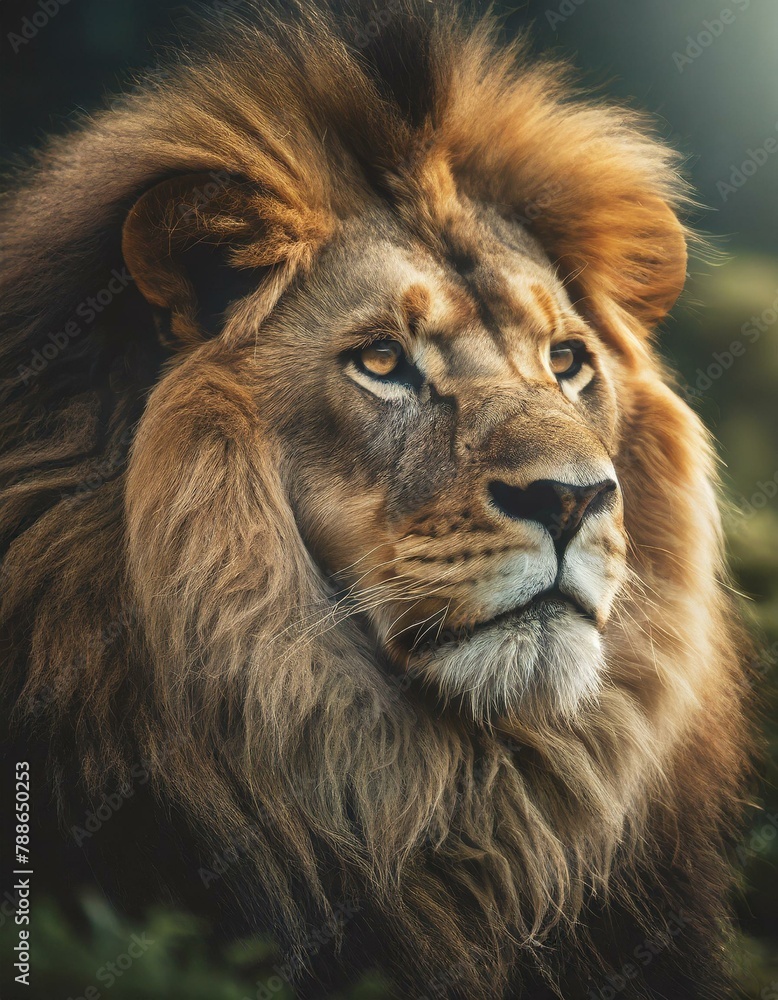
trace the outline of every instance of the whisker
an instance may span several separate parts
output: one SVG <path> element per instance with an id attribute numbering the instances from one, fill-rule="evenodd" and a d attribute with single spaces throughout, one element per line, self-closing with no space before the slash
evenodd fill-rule
<path id="1" fill-rule="evenodd" d="M 395 639 L 400 635 L 412 629 L 420 627 L 430 620 L 435 618 L 441 611 L 445 612 L 445 609 L 437 609 L 419 622 L 415 622 L 402 629 L 391 638 Z M 415 649 L 418 644 L 430 628 L 434 627 L 434 622 L 421 634 L 413 644 L 412 649 Z"/>

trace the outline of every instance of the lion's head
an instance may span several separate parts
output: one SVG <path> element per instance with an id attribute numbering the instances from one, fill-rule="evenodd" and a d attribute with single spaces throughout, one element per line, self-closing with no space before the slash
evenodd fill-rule
<path id="1" fill-rule="evenodd" d="M 617 470 L 624 363 L 617 346 L 574 308 L 562 277 L 525 226 L 474 197 L 459 193 L 440 152 L 435 177 L 417 203 L 398 210 L 371 197 L 337 226 L 308 272 L 300 276 L 268 316 L 250 295 L 224 326 L 231 356 L 210 346 L 205 350 L 247 388 L 283 471 L 283 488 L 301 541 L 329 598 L 327 605 L 300 610 L 300 631 L 313 635 L 331 619 L 354 618 L 376 653 L 377 669 L 421 678 L 476 718 L 535 709 L 571 713 L 602 684 L 608 623 L 615 598 L 626 579 L 626 543 Z M 128 481 L 131 543 L 145 581 L 160 550 L 149 544 L 149 503 L 160 503 L 149 486 L 185 444 L 170 433 L 177 411 L 189 403 L 196 355 L 162 381 L 145 416 Z M 142 229 L 134 216 L 124 233 L 128 259 L 150 299 L 167 307 L 161 273 L 147 264 L 148 222 L 158 226 L 160 216 L 144 206 Z M 415 224 L 416 214 L 429 216 L 425 229 Z M 186 401 L 176 395 L 185 383 Z"/>
<path id="2" fill-rule="evenodd" d="M 498 46 L 491 21 L 465 25 L 454 14 L 424 4 L 391 18 L 355 49 L 357 21 L 298 15 L 257 29 L 233 23 L 223 48 L 213 42 L 49 150 L 5 212 L 12 261 L 5 280 L 7 392 L 6 581 L 20 719 L 42 692 L 57 755 L 74 746 L 91 787 L 124 774 L 133 751 L 149 761 L 159 792 L 180 804 L 207 835 L 247 839 L 246 865 L 294 944 L 313 913 L 331 910 L 336 894 L 370 900 L 411 968 L 433 970 L 457 953 L 469 996 L 494 996 L 518 966 L 553 965 L 535 944 L 561 922 L 573 926 L 590 896 L 618 883 L 636 911 L 667 834 L 714 801 L 718 818 L 740 773 L 737 643 L 723 589 L 711 445 L 698 419 L 673 392 L 650 337 L 684 285 L 687 235 L 676 214 L 685 197 L 672 157 L 635 114 L 571 97 L 565 69 Z M 722 876 L 717 820 L 693 849 L 707 861 L 711 899 Z M 47 333 L 63 331 L 64 345 L 50 360 L 43 347 Z"/>

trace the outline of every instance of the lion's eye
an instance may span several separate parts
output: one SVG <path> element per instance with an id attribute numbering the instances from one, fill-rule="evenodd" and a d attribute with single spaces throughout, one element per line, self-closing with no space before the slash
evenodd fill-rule
<path id="1" fill-rule="evenodd" d="M 582 342 L 572 340 L 559 343 L 553 346 L 550 351 L 549 357 L 551 369 L 558 379 L 566 379 L 574 377 L 581 369 L 587 358 L 587 352 Z"/>
<path id="2" fill-rule="evenodd" d="M 399 342 L 387 339 L 374 342 L 359 351 L 359 360 L 365 371 L 374 376 L 382 378 L 387 377 L 397 370 L 404 356 L 403 348 Z"/>

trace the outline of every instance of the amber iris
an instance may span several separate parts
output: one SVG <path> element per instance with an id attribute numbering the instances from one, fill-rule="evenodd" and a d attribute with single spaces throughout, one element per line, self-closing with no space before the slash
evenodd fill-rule
<path id="1" fill-rule="evenodd" d="M 372 343 L 361 350 L 360 355 L 360 361 L 365 370 L 371 374 L 380 377 L 388 376 L 397 368 L 403 356 L 402 346 L 395 340 L 381 340 Z"/>
<path id="2" fill-rule="evenodd" d="M 550 349 L 549 358 L 551 370 L 558 377 L 571 377 L 579 372 L 585 357 L 585 351 L 581 342 L 567 341 L 555 345 Z"/>

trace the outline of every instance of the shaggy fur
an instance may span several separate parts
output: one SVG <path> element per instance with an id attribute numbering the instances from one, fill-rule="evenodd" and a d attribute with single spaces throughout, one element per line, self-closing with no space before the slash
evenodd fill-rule
<path id="1" fill-rule="evenodd" d="M 672 391 L 649 336 L 684 284 L 685 234 L 674 213 L 685 201 L 673 157 L 635 113 L 578 98 L 559 64 L 531 60 L 522 45 L 501 46 L 491 19 L 470 21 L 441 4 L 405 3 L 332 17 L 325 10 L 263 11 L 260 28 L 234 21 L 209 28 L 206 44 L 42 152 L 4 201 L 2 495 L 4 692 L 18 734 L 44 742 L 51 785 L 68 817 L 68 789 L 97 803 L 145 762 L 159 812 L 192 831 L 202 859 L 231 845 L 237 858 L 224 877 L 253 929 L 270 928 L 283 944 L 302 993 L 378 964 L 403 996 L 587 996 L 618 982 L 623 995 L 715 998 L 726 994 L 724 951 L 732 877 L 726 856 L 746 767 L 748 739 L 742 706 L 744 641 L 726 593 L 711 443 L 699 420 Z M 623 500 L 628 572 L 602 636 L 604 675 L 569 715 L 517 706 L 485 718 L 391 667 L 363 615 L 343 611 L 334 577 L 351 559 L 324 540 L 327 524 L 356 518 L 383 482 L 362 427 L 336 435 L 347 415 L 311 380 L 331 316 L 339 316 L 338 281 L 372 239 L 466 265 L 479 252 L 475 204 L 524 229 L 551 263 L 544 286 L 566 296 L 611 366 L 613 393 L 585 438 L 614 464 Z M 543 417 L 558 405 L 540 397 L 528 433 L 551 446 Z M 444 461 L 435 451 L 420 456 L 429 470 Z M 332 928 L 313 949 L 312 932 Z"/>

